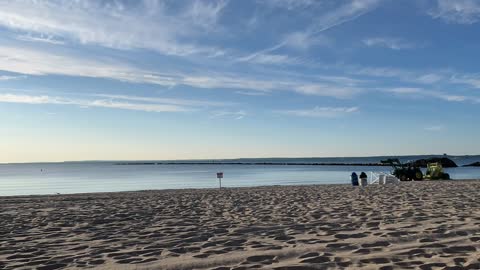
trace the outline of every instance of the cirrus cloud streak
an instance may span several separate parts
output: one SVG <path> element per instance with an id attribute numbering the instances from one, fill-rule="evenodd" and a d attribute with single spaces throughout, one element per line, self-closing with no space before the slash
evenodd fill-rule
<path id="1" fill-rule="evenodd" d="M 338 117 L 357 112 L 359 111 L 359 107 L 321 107 L 317 106 L 312 109 L 287 110 L 275 111 L 281 114 L 300 117 L 326 118 L 333 118 Z"/>
<path id="2" fill-rule="evenodd" d="M 207 101 L 191 100 L 167 98 L 128 96 L 97 95 L 81 98 L 75 98 L 62 96 L 42 95 L 33 95 L 10 93 L 0 93 L 0 103 L 12 103 L 37 105 L 41 104 L 62 105 L 71 105 L 85 108 L 92 107 L 116 109 L 152 112 L 182 112 L 195 111 L 206 107 L 215 106 L 224 106 L 224 104 Z"/>

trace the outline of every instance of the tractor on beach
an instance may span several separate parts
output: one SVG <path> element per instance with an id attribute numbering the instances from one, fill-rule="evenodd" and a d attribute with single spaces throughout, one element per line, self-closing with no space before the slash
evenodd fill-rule
<path id="1" fill-rule="evenodd" d="M 392 174 L 396 177 L 401 181 L 411 181 L 434 180 L 449 180 L 450 178 L 449 173 L 444 173 L 443 168 L 441 164 L 437 162 L 432 163 L 428 163 L 425 175 L 423 173 L 420 167 L 413 162 L 403 163 L 397 158 L 392 159 L 382 160 L 381 163 L 384 164 L 391 165 L 393 168 Z"/>
<path id="2" fill-rule="evenodd" d="M 428 163 L 427 168 L 426 174 L 425 175 L 425 179 L 430 180 L 448 180 L 450 179 L 450 175 L 448 173 L 444 173 L 443 168 L 443 167 L 440 163 L 436 162 L 434 163 Z"/>
<path id="3" fill-rule="evenodd" d="M 420 167 L 409 164 L 402 163 L 398 158 L 394 158 L 396 159 L 392 159 L 382 160 L 381 163 L 384 164 L 391 165 L 393 168 L 392 174 L 396 177 L 401 181 L 419 181 L 423 180 L 423 174 L 420 168 Z"/>

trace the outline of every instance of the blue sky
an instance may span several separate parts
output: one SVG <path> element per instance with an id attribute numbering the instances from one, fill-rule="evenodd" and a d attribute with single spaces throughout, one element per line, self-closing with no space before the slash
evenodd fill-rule
<path id="1" fill-rule="evenodd" d="M 240 1 L 229 0 L 63 1 L 12 1 L 0 2 L 0 162 L 58 161 L 71 160 L 234 158 L 239 157 L 357 156 L 443 153 L 456 154 L 479 154 L 480 148 L 477 139 L 480 130 L 476 119 L 480 112 L 480 74 L 478 67 L 480 40 L 480 0 L 414 0 L 408 1 L 378 0 L 262 0 Z"/>

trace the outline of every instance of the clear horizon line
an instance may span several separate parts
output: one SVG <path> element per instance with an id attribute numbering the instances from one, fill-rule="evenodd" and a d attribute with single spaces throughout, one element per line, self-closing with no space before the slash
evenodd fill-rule
<path id="1" fill-rule="evenodd" d="M 316 159 L 314 158 L 323 159 L 330 159 L 353 158 L 365 158 L 388 157 L 400 157 L 423 156 L 442 156 L 459 157 L 476 156 L 480 156 L 480 154 L 447 154 L 418 154 L 404 155 L 406 154 L 398 155 L 382 155 L 360 156 L 324 156 L 310 157 L 306 156 L 288 157 L 250 157 L 228 158 L 203 158 L 181 159 L 127 159 L 95 160 L 77 160 L 55 161 L 40 161 L 18 162 L 0 162 L 0 165 L 19 164 L 31 164 L 54 163 L 77 163 L 100 162 L 141 162 L 164 161 L 204 161 L 209 160 L 213 161 L 226 160 L 256 159 Z"/>

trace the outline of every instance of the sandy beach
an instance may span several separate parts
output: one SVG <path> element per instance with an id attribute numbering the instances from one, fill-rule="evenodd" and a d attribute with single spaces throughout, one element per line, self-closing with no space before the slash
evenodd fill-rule
<path id="1" fill-rule="evenodd" d="M 115 193 L 19 197 L 0 197 L 0 269 L 61 269 L 65 268 L 130 269 L 293 269 L 480 269 L 480 181 L 441 181 L 437 182 L 404 182 L 397 186 L 370 186 L 365 189 L 355 188 L 348 185 L 286 186 L 243 188 L 151 191 Z"/>

